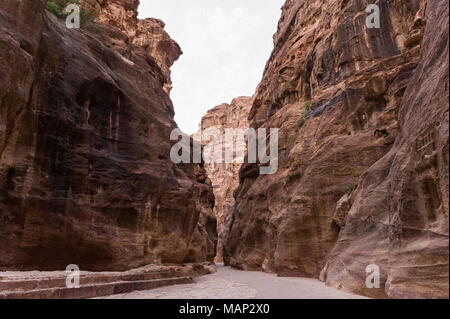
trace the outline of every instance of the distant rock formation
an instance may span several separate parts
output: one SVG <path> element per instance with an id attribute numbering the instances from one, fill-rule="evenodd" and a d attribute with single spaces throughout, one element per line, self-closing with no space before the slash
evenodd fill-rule
<path id="1" fill-rule="evenodd" d="M 319 277 L 336 288 L 373 297 L 448 297 L 448 155 L 448 9 L 445 1 L 408 0 L 374 1 L 380 7 L 381 28 L 367 28 L 365 11 L 370 1 L 286 0 L 274 41 L 274 49 L 266 67 L 262 81 L 257 90 L 249 118 L 253 127 L 279 128 L 279 171 L 273 175 L 245 174 L 254 169 L 255 164 L 243 164 L 229 236 L 224 246 L 224 262 L 237 268 L 273 272 L 283 276 L 302 276 Z M 379 266 L 381 278 L 381 289 L 366 288 L 366 267 L 372 264 Z"/>
<path id="2" fill-rule="evenodd" d="M 214 188 L 215 201 L 214 212 L 217 218 L 218 234 L 217 259 L 218 263 L 223 261 L 223 257 L 222 253 L 224 240 L 228 234 L 234 205 L 234 192 L 239 184 L 239 171 L 242 164 L 236 161 L 233 164 L 229 163 L 205 163 L 205 168 L 208 176 L 211 180 Z M 224 138 L 226 129 L 243 129 L 244 131 L 249 128 L 248 114 L 252 105 L 252 98 L 248 97 L 240 97 L 235 99 L 229 104 L 222 104 L 212 109 L 202 118 L 201 129 L 203 131 L 213 128 L 218 129 Z M 224 157 L 224 150 L 228 148 L 235 151 L 239 149 L 245 150 L 246 145 L 238 145 L 236 140 L 233 141 L 233 145 L 228 145 L 224 139 L 223 154 Z"/>
<path id="3" fill-rule="evenodd" d="M 170 134 L 176 126 L 173 106 L 168 94 L 171 85 L 169 68 L 181 53 L 180 47 L 163 31 L 164 24 L 156 19 L 137 20 L 138 1 L 122 0 L 82 1 L 82 5 L 90 7 L 98 23 L 88 23 L 78 30 L 70 30 L 54 16 L 44 10 L 46 1 L 0 0 L 0 211 L 0 270 L 47 270 L 64 269 L 69 264 L 78 264 L 82 270 L 124 270 L 152 263 L 177 263 L 212 260 L 215 255 L 216 226 L 213 211 L 214 195 L 201 165 L 174 165 L 169 157 L 171 147 Z"/>

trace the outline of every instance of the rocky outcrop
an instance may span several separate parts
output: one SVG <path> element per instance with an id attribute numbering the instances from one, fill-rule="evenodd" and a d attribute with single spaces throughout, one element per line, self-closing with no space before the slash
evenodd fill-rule
<path id="1" fill-rule="evenodd" d="M 141 21 L 136 18 L 138 1 L 84 1 L 98 8 L 97 23 L 90 23 L 77 30 L 70 30 L 55 17 L 44 10 L 46 0 L 24 1 L 1 0 L 0 15 L 0 195 L 0 270 L 45 270 L 64 269 L 69 264 L 78 264 L 82 270 L 124 270 L 151 263 L 176 263 L 210 260 L 215 256 L 215 222 L 213 215 L 214 198 L 203 168 L 198 165 L 174 165 L 170 159 L 170 133 L 175 127 L 173 106 L 169 98 L 170 78 L 169 67 L 182 51 L 164 32 L 162 23 L 156 20 Z"/>
<path id="2" fill-rule="evenodd" d="M 217 219 L 218 233 L 217 257 L 216 261 L 223 262 L 223 243 L 229 229 L 234 205 L 234 198 L 233 194 L 239 183 L 239 171 L 242 163 L 235 159 L 234 163 L 205 163 L 205 168 L 208 176 L 212 182 L 214 189 L 215 203 L 214 212 Z M 240 149 L 245 150 L 245 145 L 239 145 L 237 140 L 233 140 L 233 145 L 228 145 L 229 140 L 225 140 L 226 129 L 240 129 L 245 130 L 249 128 L 248 116 L 253 100 L 249 97 L 240 97 L 235 99 L 229 104 L 222 104 L 212 109 L 202 118 L 201 129 L 204 132 L 215 127 L 220 132 L 224 142 L 223 149 L 233 149 L 235 152 Z M 214 157 L 214 149 L 210 155 Z"/>
<path id="3" fill-rule="evenodd" d="M 166 92 L 171 93 L 172 85 L 170 68 L 182 53 L 179 46 L 164 30 L 165 25 L 163 21 L 153 18 L 141 19 L 137 19 L 139 0 L 82 0 L 82 4 L 86 10 L 92 14 L 97 22 L 104 24 L 110 25 L 123 32 L 127 37 L 116 38 L 108 44 L 108 47 L 123 48 L 125 43 L 131 43 L 136 45 L 145 50 L 147 54 L 147 58 L 153 59 L 160 69 L 162 76 L 163 87 Z M 122 52 L 123 56 L 127 57 L 130 52 Z M 116 43 L 118 39 L 121 43 Z"/>
<path id="4" fill-rule="evenodd" d="M 448 298 L 449 278 L 449 222 L 448 218 L 449 186 L 449 145 L 448 84 L 449 80 L 448 37 L 448 5 L 441 1 L 429 1 L 426 10 L 427 26 L 421 52 L 421 61 L 409 84 L 400 107 L 400 134 L 391 150 L 362 175 L 356 198 L 337 243 L 330 255 L 325 279 L 329 285 L 343 287 L 348 290 L 369 295 L 399 298 Z M 381 291 L 377 292 L 365 288 L 363 270 L 369 264 L 379 265 L 382 280 Z"/>
<path id="5" fill-rule="evenodd" d="M 236 192 L 236 201 L 231 228 L 224 249 L 224 262 L 238 268 L 270 271 L 282 275 L 321 277 L 334 287 L 375 297 L 448 297 L 448 156 L 448 49 L 448 13 L 440 1 L 374 1 L 380 8 L 381 28 L 367 28 L 365 10 L 370 1 L 288 0 L 284 6 L 277 33 L 274 37 L 274 49 L 257 90 L 249 118 L 253 127 L 279 128 L 279 169 L 275 175 L 246 174 L 255 165 L 245 164 L 241 170 L 241 182 Z M 380 266 L 382 286 L 378 289 L 366 289 L 366 267 L 371 264 Z M 421 43 L 426 24 L 425 40 Z"/>

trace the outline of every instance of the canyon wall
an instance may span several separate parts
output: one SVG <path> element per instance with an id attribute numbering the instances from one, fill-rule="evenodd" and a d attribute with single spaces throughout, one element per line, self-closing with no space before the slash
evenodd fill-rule
<path id="1" fill-rule="evenodd" d="M 205 168 L 208 176 L 213 184 L 215 200 L 214 213 L 217 219 L 218 234 L 217 255 L 216 261 L 223 262 L 223 244 L 230 226 L 233 208 L 235 203 L 234 198 L 234 192 L 239 184 L 239 173 L 242 163 L 236 157 L 233 163 L 205 163 Z M 202 132 L 212 129 L 218 129 L 224 142 L 222 152 L 224 158 L 225 149 L 232 149 L 234 153 L 241 149 L 245 151 L 245 139 L 243 145 L 237 143 L 240 141 L 235 138 L 229 146 L 230 141 L 225 139 L 226 129 L 241 129 L 244 131 L 249 128 L 248 116 L 252 103 L 253 99 L 249 97 L 240 97 L 235 99 L 229 104 L 222 104 L 212 109 L 202 118 L 201 125 Z M 214 157 L 214 148 L 210 155 Z M 204 146 L 210 141 L 203 141 Z"/>
<path id="2" fill-rule="evenodd" d="M 141 19 L 137 19 L 138 13 L 139 0 L 82 0 L 81 3 L 86 10 L 95 17 L 95 21 L 112 26 L 124 33 L 126 37 L 121 37 L 121 42 L 131 43 L 145 50 L 153 59 L 157 64 L 162 74 L 160 79 L 163 83 L 163 88 L 168 94 L 172 88 L 172 84 L 170 68 L 182 53 L 181 48 L 164 30 L 165 25 L 163 21 L 153 18 Z M 127 53 L 122 51 L 123 47 L 123 43 L 117 43 L 118 38 L 114 36 L 114 40 L 109 43 L 108 47 L 121 51 L 122 55 L 127 56 Z"/>
<path id="3" fill-rule="evenodd" d="M 374 1 L 380 8 L 381 28 L 367 28 L 366 23 L 368 1 L 364 0 L 286 0 L 274 41 L 274 49 L 267 64 L 262 81 L 258 87 L 249 117 L 252 127 L 279 128 L 279 170 L 273 175 L 254 175 L 258 164 L 244 164 L 240 171 L 240 184 L 235 193 L 236 201 L 224 250 L 225 263 L 241 269 L 262 270 L 284 276 L 301 276 L 318 277 L 337 288 L 374 297 L 448 297 L 448 11 L 446 1 L 405 0 Z M 382 287 L 373 289 L 366 288 L 366 267 L 373 264 L 380 269 Z"/>
<path id="4" fill-rule="evenodd" d="M 366 289 L 361 289 L 365 280 L 360 271 L 367 264 L 375 264 L 379 266 L 382 277 L 382 287 L 390 298 L 448 297 L 449 253 L 449 222 L 448 218 L 449 186 L 449 144 L 448 37 L 448 7 L 445 1 L 429 1 L 426 10 L 427 27 L 422 45 L 421 60 L 404 94 L 399 112 L 400 132 L 393 147 L 389 152 L 361 176 L 359 187 L 345 225 L 336 245 L 330 255 L 324 273 L 327 284 L 338 287 L 342 285 L 353 291 L 370 294 Z"/>
<path id="5" fill-rule="evenodd" d="M 170 133 L 176 126 L 173 106 L 168 94 L 171 88 L 170 67 L 181 53 L 180 47 L 165 33 L 163 22 L 153 19 L 137 20 L 138 1 L 124 0 L 82 1 L 82 6 L 89 7 L 97 21 L 83 24 L 81 29 L 68 29 L 63 22 L 44 10 L 46 1 L 0 0 L 0 189 L 0 270 L 45 270 L 64 269 L 69 264 L 78 264 L 82 270 L 124 270 L 151 263 L 177 263 L 212 260 L 215 255 L 216 226 L 213 212 L 214 196 L 202 165 L 174 165 L 169 158 L 171 146 Z"/>

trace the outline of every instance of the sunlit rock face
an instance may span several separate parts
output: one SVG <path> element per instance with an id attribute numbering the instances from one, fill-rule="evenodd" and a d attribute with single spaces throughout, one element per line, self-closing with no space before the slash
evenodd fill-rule
<path id="1" fill-rule="evenodd" d="M 161 20 L 152 18 L 142 19 L 137 19 L 138 12 L 139 0 L 82 0 L 81 3 L 87 11 L 92 13 L 95 17 L 95 21 L 104 24 L 110 25 L 123 32 L 127 36 L 119 40 L 116 38 L 108 45 L 116 48 L 118 47 L 126 48 L 128 43 L 134 44 L 142 48 L 147 52 L 148 58 L 154 59 L 160 69 L 162 74 L 163 88 L 168 94 L 172 88 L 172 84 L 170 68 L 182 53 L 181 49 L 177 43 L 164 31 L 165 24 Z M 128 52 L 124 52 L 125 57 Z"/>
<path id="2" fill-rule="evenodd" d="M 78 30 L 69 30 L 64 23 L 44 10 L 46 1 L 0 0 L 0 207 L 0 269 L 15 270 L 39 269 L 44 270 L 64 269 L 69 264 L 78 264 L 82 270 L 123 270 L 151 263 L 177 263 L 212 260 L 215 255 L 216 236 L 212 188 L 201 165 L 174 165 L 170 159 L 170 133 L 175 127 L 173 106 L 169 97 L 170 77 L 168 69 L 182 52 L 163 30 L 163 24 L 156 20 L 137 20 L 137 1 L 87 1 L 99 10 L 96 23 L 88 23 Z"/>
<path id="3" fill-rule="evenodd" d="M 373 1 L 357 0 L 336 1 L 314 0 L 310 1 L 288 0 L 284 6 L 277 32 L 274 37 L 274 48 L 255 96 L 249 118 L 253 127 L 279 128 L 279 169 L 275 175 L 248 174 L 256 170 L 254 165 L 243 165 L 230 229 L 224 248 L 225 263 L 238 268 L 274 272 L 280 275 L 320 277 L 333 287 L 374 297 L 448 297 L 448 11 L 443 1 L 379 1 L 381 28 L 367 28 L 365 8 Z M 366 289 L 366 267 L 375 263 L 380 269 L 380 289 Z"/>
<path id="4" fill-rule="evenodd" d="M 206 172 L 212 183 L 214 188 L 215 201 L 214 212 L 217 219 L 218 234 L 217 261 L 222 263 L 223 259 L 222 253 L 223 249 L 223 243 L 228 233 L 234 206 L 234 197 L 233 193 L 239 184 L 239 172 L 242 162 L 235 157 L 233 163 L 225 163 L 225 150 L 228 149 L 236 152 L 242 149 L 245 153 L 246 147 L 245 140 L 234 139 L 231 141 L 225 138 L 227 129 L 240 129 L 245 132 L 249 127 L 248 115 L 251 107 L 253 99 L 249 97 L 240 97 L 235 99 L 229 104 L 222 104 L 210 110 L 202 119 L 201 126 L 202 132 L 206 132 L 211 129 L 216 129 L 220 131 L 223 144 L 222 149 L 222 153 L 223 163 L 205 163 Z M 214 148 L 209 156 L 214 157 Z M 210 141 L 204 141 L 204 146 Z"/>

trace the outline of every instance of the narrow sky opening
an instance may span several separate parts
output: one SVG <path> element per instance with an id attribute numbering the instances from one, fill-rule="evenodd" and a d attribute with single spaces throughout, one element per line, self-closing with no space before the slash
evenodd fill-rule
<path id="1" fill-rule="evenodd" d="M 173 89 L 171 95 L 176 111 L 175 119 L 182 130 L 186 133 L 192 134 L 198 130 L 201 119 L 208 110 L 222 103 L 228 103 L 234 98 L 240 96 L 252 96 L 261 79 L 264 68 L 273 47 L 273 35 L 276 31 L 278 21 L 281 14 L 280 10 L 285 0 L 191 0 L 187 1 L 181 0 L 147 1 L 141 1 L 139 10 L 141 18 L 153 17 L 163 20 L 166 24 L 166 30 L 174 40 L 178 42 L 184 53 L 172 68 Z"/>

